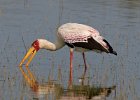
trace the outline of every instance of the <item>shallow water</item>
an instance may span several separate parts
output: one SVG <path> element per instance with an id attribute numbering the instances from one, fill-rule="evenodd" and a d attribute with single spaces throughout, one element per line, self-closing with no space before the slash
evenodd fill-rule
<path id="1" fill-rule="evenodd" d="M 18 67 L 18 65 L 33 41 L 38 38 L 45 38 L 51 41 L 55 41 L 55 34 L 58 26 L 64 23 L 71 22 L 75 22 L 90 25 L 97 29 L 110 43 L 117 52 L 119 56 L 109 55 L 104 53 L 100 54 L 93 52 L 86 53 L 86 55 L 88 66 L 88 74 L 86 74 L 87 79 L 86 84 L 94 85 L 93 84 L 104 86 L 106 87 L 116 85 L 116 92 L 111 94 L 107 99 L 112 100 L 139 100 L 140 98 L 139 94 L 140 88 L 140 76 L 139 69 L 140 61 L 139 63 L 140 55 L 139 45 L 140 43 L 140 29 L 139 31 L 140 23 L 140 0 L 135 0 L 131 1 L 131 0 L 90 0 L 38 0 L 0 0 L 0 56 L 0 98 L 3 100 L 10 100 L 8 99 L 17 100 L 21 99 L 25 100 L 30 99 L 34 99 L 34 96 L 30 87 L 26 82 Z M 36 77 L 38 82 L 43 84 L 48 81 L 48 78 L 52 80 L 56 80 L 61 79 L 61 83 L 64 88 L 66 88 L 68 83 L 69 75 L 69 47 L 65 47 L 59 51 L 53 52 L 40 50 L 35 57 L 29 67 Z M 83 69 L 84 71 L 83 64 L 82 55 L 79 53 L 74 53 L 74 74 L 73 84 L 80 84 L 79 79 L 82 75 Z"/>

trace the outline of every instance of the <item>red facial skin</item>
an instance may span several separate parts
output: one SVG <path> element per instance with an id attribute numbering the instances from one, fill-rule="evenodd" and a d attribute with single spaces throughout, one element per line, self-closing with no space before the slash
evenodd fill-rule
<path id="1" fill-rule="evenodd" d="M 40 41 L 36 40 L 32 43 L 32 45 L 35 49 L 37 51 L 41 48 L 39 46 L 39 42 Z"/>

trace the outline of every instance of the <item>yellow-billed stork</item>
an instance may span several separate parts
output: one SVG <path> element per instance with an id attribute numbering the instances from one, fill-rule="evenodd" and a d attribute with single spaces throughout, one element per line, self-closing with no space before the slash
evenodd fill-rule
<path id="1" fill-rule="evenodd" d="M 24 58 L 22 60 L 19 65 L 21 67 L 25 60 L 30 56 L 30 57 L 25 65 L 27 68 L 29 64 L 32 60 L 36 53 L 39 49 L 44 49 L 52 51 L 55 51 L 65 46 L 66 44 L 69 48 L 70 46 L 70 80 L 72 80 L 72 69 L 73 53 L 74 49 L 76 51 L 82 52 L 85 67 L 85 71 L 87 67 L 86 63 L 85 56 L 84 52 L 88 51 L 103 52 L 110 53 L 116 55 L 118 55 L 117 54 L 106 40 L 101 36 L 97 30 L 89 26 L 81 24 L 75 23 L 67 23 L 65 24 L 64 24 L 58 28 L 57 37 L 57 39 L 55 43 L 53 43 L 45 39 L 38 39 L 33 42 L 30 49 L 29 50 L 26 54 Z"/>

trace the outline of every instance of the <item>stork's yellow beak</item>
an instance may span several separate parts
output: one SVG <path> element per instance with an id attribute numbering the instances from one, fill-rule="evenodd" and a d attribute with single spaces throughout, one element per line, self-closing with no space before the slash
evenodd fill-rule
<path id="1" fill-rule="evenodd" d="M 26 59 L 28 59 L 27 63 L 25 64 L 25 66 L 28 66 L 30 63 L 31 62 L 37 51 L 36 50 L 33 46 L 28 51 L 20 63 L 20 62 L 19 67 L 21 67 L 22 65 L 25 62 Z M 30 58 L 29 58 L 30 57 Z M 28 58 L 29 58 L 29 59 Z"/>

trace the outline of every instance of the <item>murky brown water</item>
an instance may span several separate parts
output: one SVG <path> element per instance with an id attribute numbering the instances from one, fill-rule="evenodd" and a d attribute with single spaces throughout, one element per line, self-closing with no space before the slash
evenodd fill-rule
<path id="1" fill-rule="evenodd" d="M 39 99 L 43 100 L 48 98 L 53 99 L 53 95 L 42 94 L 35 94 L 32 89 L 31 86 L 26 79 L 22 74 L 18 67 L 19 63 L 29 47 L 33 40 L 37 38 L 45 38 L 51 41 L 55 41 L 55 34 L 57 27 L 61 24 L 69 22 L 74 22 L 86 24 L 90 25 L 99 30 L 100 33 L 110 42 L 114 49 L 118 52 L 118 56 L 116 57 L 112 55 L 103 54 L 99 54 L 92 52 L 86 53 L 86 55 L 88 66 L 88 73 L 86 76 L 85 85 L 89 84 L 91 87 L 94 83 L 95 86 L 110 87 L 116 85 L 116 92 L 113 91 L 107 99 L 110 100 L 139 100 L 140 80 L 139 66 L 140 52 L 139 47 L 140 41 L 140 1 L 138 0 L 75 0 L 10 0 L 0 0 L 0 56 L 0 100 L 17 100 L 21 99 L 26 100 Z M 48 80 L 55 81 L 55 84 L 59 84 L 63 89 L 67 89 L 68 85 L 69 77 L 69 47 L 65 47 L 59 51 L 53 52 L 42 50 L 38 52 L 38 53 L 30 65 L 29 68 L 36 78 L 36 81 L 40 84 L 47 84 Z M 73 85 L 80 85 L 79 79 L 82 75 L 83 70 L 83 64 L 82 57 L 80 53 L 74 53 L 74 73 Z M 69 93 L 72 95 L 74 93 Z M 65 95 L 61 95 L 62 97 Z"/>

